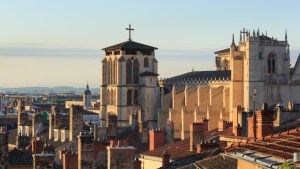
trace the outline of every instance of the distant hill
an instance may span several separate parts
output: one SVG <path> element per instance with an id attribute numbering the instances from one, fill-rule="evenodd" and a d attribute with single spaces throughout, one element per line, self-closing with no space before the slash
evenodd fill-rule
<path id="1" fill-rule="evenodd" d="M 19 93 L 32 94 L 40 94 L 53 93 L 70 92 L 74 91 L 76 95 L 77 94 L 82 94 L 85 89 L 86 88 L 77 88 L 66 86 L 60 86 L 56 87 L 28 87 L 10 88 L 1 88 L 0 86 L 0 93 L 6 92 L 11 93 L 15 92 Z M 100 93 L 100 89 L 98 88 L 90 88 L 92 94 L 98 94 Z"/>

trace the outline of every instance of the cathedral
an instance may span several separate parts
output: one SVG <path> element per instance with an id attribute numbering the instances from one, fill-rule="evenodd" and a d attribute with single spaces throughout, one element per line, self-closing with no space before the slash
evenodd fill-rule
<path id="1" fill-rule="evenodd" d="M 209 125 L 209 129 L 217 128 L 217 121 L 221 119 L 230 121 L 238 117 L 233 117 L 235 109 L 242 109 L 246 112 L 250 112 L 264 103 L 268 103 L 271 107 L 280 104 L 286 105 L 290 102 L 300 103 L 299 93 L 300 85 L 300 77 L 299 56 L 294 67 L 291 67 L 289 46 L 287 32 L 284 40 L 279 40 L 262 33 L 259 30 L 251 32 L 244 29 L 240 31 L 239 43 L 235 43 L 234 34 L 231 43 L 227 49 L 219 50 L 215 52 L 215 70 L 207 71 L 195 71 L 189 72 L 173 77 L 157 80 L 158 73 L 157 70 L 158 62 L 155 57 L 155 51 L 157 48 L 132 41 L 130 34 L 133 29 L 129 28 L 129 40 L 119 44 L 104 48 L 105 54 L 102 64 L 102 76 L 100 114 L 101 122 L 101 126 L 106 126 L 108 115 L 116 115 L 118 127 L 132 125 L 133 117 L 136 117 L 139 123 L 146 123 L 148 129 L 153 128 L 157 128 L 166 129 L 166 125 L 171 121 L 174 125 L 174 133 L 176 138 L 184 139 L 189 137 L 189 127 L 190 123 L 198 121 L 210 121 Z"/>

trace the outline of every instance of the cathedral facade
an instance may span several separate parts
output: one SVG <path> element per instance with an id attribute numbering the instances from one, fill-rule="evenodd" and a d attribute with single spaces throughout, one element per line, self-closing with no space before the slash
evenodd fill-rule
<path id="1" fill-rule="evenodd" d="M 161 86 L 167 89 L 167 92 L 163 93 L 161 97 L 161 117 L 174 122 L 175 137 L 179 137 L 182 139 L 188 138 L 189 124 L 192 122 L 209 120 L 209 129 L 217 128 L 218 120 L 224 119 L 230 121 L 232 121 L 237 118 L 234 112 L 241 108 L 248 113 L 264 103 L 268 103 L 272 108 L 277 104 L 284 104 L 286 107 L 288 103 L 293 101 L 296 103 L 300 103 L 299 90 L 300 89 L 299 76 L 300 71 L 299 64 L 299 56 L 294 67 L 290 67 L 290 54 L 287 34 L 285 34 L 285 39 L 281 41 L 263 34 L 258 31 L 249 32 L 244 30 L 240 32 L 240 39 L 238 45 L 236 45 L 233 36 L 231 44 L 229 48 L 217 51 L 215 59 L 215 71 L 193 71 L 170 78 L 164 79 L 159 82 Z M 163 123 L 160 123 L 162 128 L 164 127 Z"/>

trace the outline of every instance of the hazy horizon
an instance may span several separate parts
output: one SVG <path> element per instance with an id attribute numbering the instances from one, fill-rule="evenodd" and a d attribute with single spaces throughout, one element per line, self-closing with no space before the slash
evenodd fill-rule
<path id="1" fill-rule="evenodd" d="M 136 0 L 123 1 L 119 0 L 109 1 L 93 1 L 85 2 L 73 0 L 44 2 L 33 0 L 25 1 L 10 1 L 0 2 L 1 27 L 0 36 L 0 69 L 1 75 L 0 87 L 4 88 L 41 86 L 46 87 L 64 86 L 77 87 L 85 87 L 87 80 L 92 88 L 100 87 L 101 72 L 100 65 L 103 55 L 102 48 L 128 40 L 128 33 L 125 29 L 130 23 L 135 30 L 132 34 L 133 40 L 138 42 L 157 47 L 156 55 L 160 77 L 170 77 L 191 71 L 193 67 L 195 71 L 214 70 L 214 52 L 230 46 L 232 34 L 235 34 L 235 42 L 238 43 L 239 31 L 244 27 L 251 30 L 260 28 L 260 32 L 267 32 L 268 36 L 284 40 L 285 29 L 287 29 L 291 53 L 291 66 L 293 66 L 300 51 L 299 29 L 300 23 L 296 22 L 298 18 L 298 8 L 300 1 L 272 1 L 272 5 L 268 2 L 255 0 L 243 5 L 238 1 L 221 2 L 217 1 L 208 2 L 194 1 L 173 1 L 169 0 L 163 1 L 154 0 L 150 2 L 143 2 Z"/>

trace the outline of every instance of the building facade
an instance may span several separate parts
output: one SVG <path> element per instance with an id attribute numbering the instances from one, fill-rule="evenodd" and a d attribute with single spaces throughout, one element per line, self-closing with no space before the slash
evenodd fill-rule
<path id="1" fill-rule="evenodd" d="M 133 114 L 137 115 L 140 123 L 148 121 L 149 127 L 156 127 L 157 119 L 158 107 L 160 92 L 157 81 L 157 61 L 155 57 L 155 51 L 157 48 L 132 41 L 130 38 L 128 41 L 102 49 L 105 51 L 105 55 L 102 61 L 102 79 L 101 92 L 100 115 L 100 125 L 104 127 L 106 126 L 106 118 L 110 115 L 117 115 L 117 123 L 118 127 L 124 127 L 129 126 L 130 117 Z"/>

